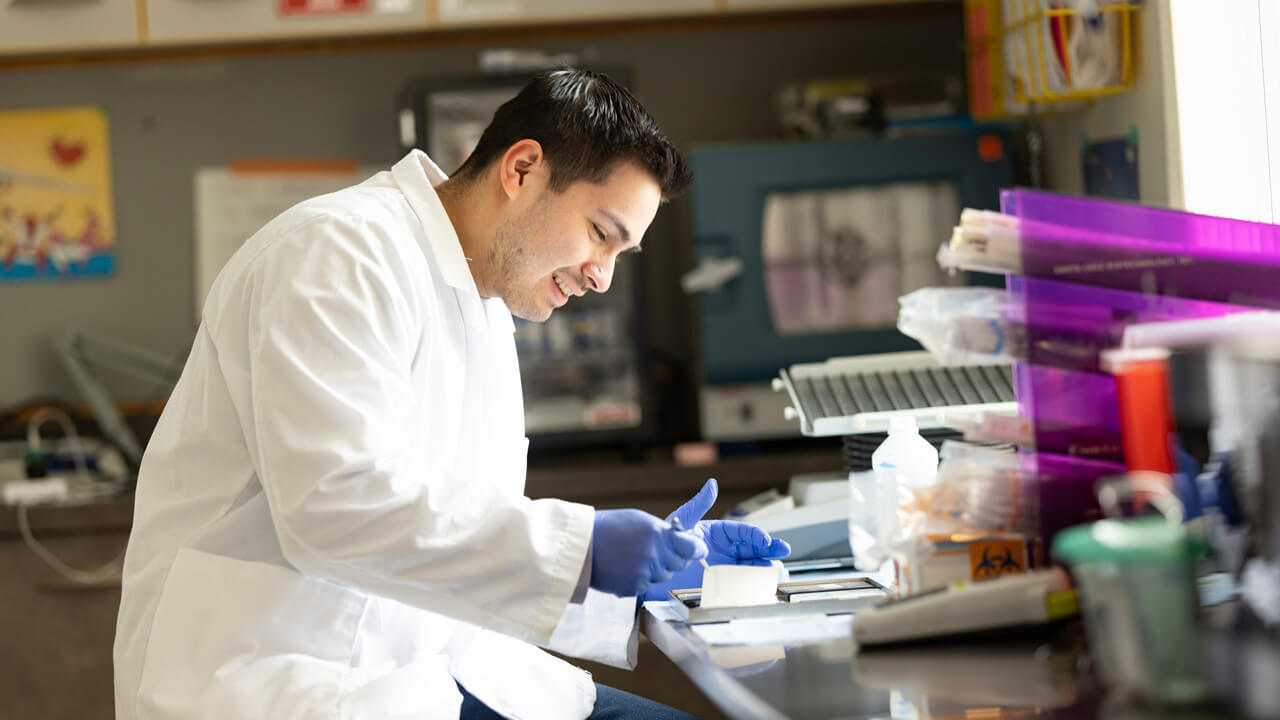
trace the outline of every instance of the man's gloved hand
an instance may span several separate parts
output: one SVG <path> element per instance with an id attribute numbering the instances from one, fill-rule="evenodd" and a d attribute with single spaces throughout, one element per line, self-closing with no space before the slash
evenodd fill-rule
<path id="1" fill-rule="evenodd" d="M 718 495 L 718 485 L 715 479 L 710 479 L 694 497 L 668 516 L 668 521 L 678 520 L 681 526 L 690 530 L 691 534 L 704 541 L 708 548 L 707 560 L 709 564 L 769 565 L 771 559 L 781 559 L 790 556 L 791 548 L 784 540 L 771 538 L 767 532 L 754 525 L 738 521 L 712 520 L 700 520 L 714 504 Z M 670 580 L 656 582 L 641 596 L 646 600 L 666 599 L 669 590 L 701 587 L 704 568 L 697 562 L 675 573 Z"/>
<path id="2" fill-rule="evenodd" d="M 622 597 L 639 596 L 654 583 L 668 580 L 674 572 L 682 570 L 692 562 L 707 555 L 707 545 L 692 533 L 676 530 L 669 523 L 642 511 L 630 509 L 596 511 L 593 528 L 590 587 Z"/>

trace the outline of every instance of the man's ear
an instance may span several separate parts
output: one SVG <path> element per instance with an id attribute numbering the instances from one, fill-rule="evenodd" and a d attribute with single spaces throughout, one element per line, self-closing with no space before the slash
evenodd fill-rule
<path id="1" fill-rule="evenodd" d="M 502 158 L 499 169 L 499 178 L 503 189 L 508 198 L 512 198 L 529 185 L 533 177 L 545 171 L 545 159 L 540 143 L 531 139 L 523 139 L 510 146 Z"/>

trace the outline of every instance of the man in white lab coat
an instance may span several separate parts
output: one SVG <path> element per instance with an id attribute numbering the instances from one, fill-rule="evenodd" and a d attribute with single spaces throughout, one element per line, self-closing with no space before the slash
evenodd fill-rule
<path id="1" fill-rule="evenodd" d="M 146 450 L 140 473 L 115 644 L 116 718 L 155 718 L 557 718 L 678 716 L 675 710 L 606 688 L 596 688 L 589 675 L 535 646 L 631 668 L 635 664 L 637 598 L 701 580 L 698 560 L 757 563 L 790 551 L 757 528 L 739 523 L 698 521 L 716 499 L 714 482 L 678 511 L 686 532 L 638 510 L 603 511 L 558 500 L 531 500 L 523 495 L 527 446 L 511 314 L 540 322 L 575 295 L 607 291 L 618 255 L 637 249 L 661 201 L 687 187 L 690 175 L 682 158 L 633 96 L 601 75 L 565 69 L 542 74 L 496 113 L 473 155 L 451 180 L 417 150 L 361 185 L 301 203 L 267 224 L 234 255 L 212 286 L 190 358 Z"/>

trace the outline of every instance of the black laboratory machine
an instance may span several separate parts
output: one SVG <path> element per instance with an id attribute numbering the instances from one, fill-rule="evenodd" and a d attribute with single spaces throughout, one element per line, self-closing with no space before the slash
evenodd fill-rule
<path id="1" fill-rule="evenodd" d="M 536 448 L 609 444 L 625 445 L 643 442 L 653 431 L 652 392 L 643 369 L 646 344 L 639 292 L 639 262 L 619 262 L 616 267 L 611 292 L 604 294 L 589 293 L 556 312 L 543 324 L 516 319 L 516 339 L 524 397 L 526 429 Z M 498 107 L 517 93 L 537 72 L 532 70 L 453 76 L 422 76 L 412 79 L 401 93 L 398 118 L 402 151 L 418 148 L 426 152 L 447 175 L 455 171 L 471 152 Z M 631 73 L 624 67 L 592 68 L 627 86 Z"/>

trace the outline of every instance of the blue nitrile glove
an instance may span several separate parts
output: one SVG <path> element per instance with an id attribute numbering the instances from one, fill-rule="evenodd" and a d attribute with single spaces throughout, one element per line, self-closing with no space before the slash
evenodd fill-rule
<path id="1" fill-rule="evenodd" d="M 692 561 L 707 556 L 707 545 L 692 533 L 676 530 L 669 523 L 642 511 L 632 509 L 596 510 L 593 527 L 590 587 L 622 597 L 640 596 L 654 583 L 668 580 L 674 572 L 684 569 Z"/>
<path id="2" fill-rule="evenodd" d="M 771 559 L 781 559 L 790 556 L 791 548 L 784 540 L 771 538 L 767 532 L 756 526 L 745 522 L 722 520 L 700 520 L 714 504 L 718 495 L 718 484 L 712 477 L 694 497 L 668 516 L 668 520 L 690 530 L 691 534 L 704 541 L 708 547 L 707 562 L 713 564 L 769 565 Z M 700 563 L 692 563 L 682 570 L 676 572 L 670 580 L 653 584 L 641 597 L 646 600 L 667 599 L 669 590 L 701 587 L 704 569 Z"/>

